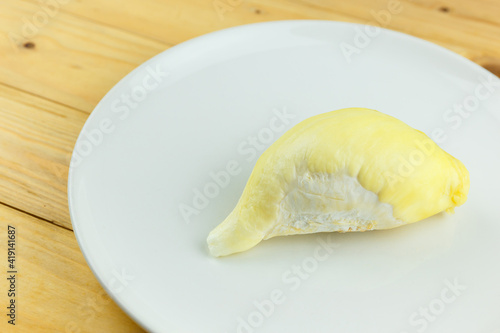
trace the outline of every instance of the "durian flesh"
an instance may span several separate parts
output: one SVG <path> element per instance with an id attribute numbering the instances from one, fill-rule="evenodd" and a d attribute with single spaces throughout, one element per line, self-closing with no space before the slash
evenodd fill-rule
<path id="1" fill-rule="evenodd" d="M 288 131 L 264 152 L 257 162 L 237 205 L 225 220 L 210 233 L 207 240 L 212 256 L 223 256 L 250 249 L 263 240 L 278 236 L 324 232 L 350 232 L 393 228 L 421 220 L 445 210 L 451 212 L 466 201 L 469 185 L 469 174 L 463 164 L 440 148 L 423 133 L 392 117 L 374 110 L 358 108 L 349 108 L 318 115 L 305 120 Z"/>

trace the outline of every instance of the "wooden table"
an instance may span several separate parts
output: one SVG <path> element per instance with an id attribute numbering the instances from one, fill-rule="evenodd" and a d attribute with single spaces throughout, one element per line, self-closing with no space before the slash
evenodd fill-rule
<path id="1" fill-rule="evenodd" d="M 88 267 L 74 237 L 68 211 L 66 187 L 70 157 L 79 132 L 90 113 L 107 91 L 129 72 L 146 60 L 172 46 L 194 37 L 231 26 L 264 21 L 290 19 L 322 19 L 364 23 L 375 22 L 376 13 L 389 10 L 395 0 L 137 0 L 0 0 L 0 150 L 0 235 L 2 271 L 7 275 L 7 224 L 16 227 L 17 310 L 16 327 L 7 324 L 6 307 L 8 303 L 6 278 L 1 277 L 1 332 L 138 332 L 143 331 L 116 306 L 105 293 Z M 401 11 L 382 23 L 387 28 L 397 30 L 437 43 L 474 61 L 500 76 L 500 0 L 401 0 Z"/>

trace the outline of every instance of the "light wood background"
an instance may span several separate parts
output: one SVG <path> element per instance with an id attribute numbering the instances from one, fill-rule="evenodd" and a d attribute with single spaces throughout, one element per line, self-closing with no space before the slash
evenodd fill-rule
<path id="1" fill-rule="evenodd" d="M 76 243 L 68 211 L 66 188 L 70 155 L 79 132 L 91 111 L 111 87 L 139 64 L 170 47 L 194 37 L 231 26 L 264 21 L 290 19 L 322 19 L 366 23 L 373 21 L 372 12 L 387 9 L 389 0 L 67 0 L 0 0 L 0 218 L 1 270 L 7 271 L 6 232 L 8 223 L 17 227 L 18 235 L 18 315 L 16 328 L 7 325 L 5 310 L 0 311 L 0 332 L 143 332 L 107 296 L 88 267 Z M 500 76 L 500 0 L 401 0 L 403 12 L 393 16 L 387 27 L 437 43 L 474 61 Z M 6 279 L 1 277 L 0 308 L 7 306 Z"/>

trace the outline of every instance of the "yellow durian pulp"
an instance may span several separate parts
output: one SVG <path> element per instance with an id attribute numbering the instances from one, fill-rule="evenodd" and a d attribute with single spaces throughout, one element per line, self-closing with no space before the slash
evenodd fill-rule
<path id="1" fill-rule="evenodd" d="M 225 220 L 210 233 L 207 240 L 212 256 L 223 256 L 250 249 L 263 240 L 278 236 L 331 231 L 344 232 L 387 229 L 418 221 L 443 211 L 453 212 L 454 207 L 462 205 L 466 200 L 469 187 L 469 174 L 464 165 L 439 147 L 426 135 L 395 118 L 374 110 L 359 108 L 349 108 L 317 115 L 301 122 L 288 131 L 266 150 L 258 160 L 237 205 Z"/>

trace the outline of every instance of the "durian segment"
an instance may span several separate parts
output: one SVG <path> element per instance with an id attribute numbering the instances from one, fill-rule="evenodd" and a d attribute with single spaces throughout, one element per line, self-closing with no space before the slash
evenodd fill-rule
<path id="1" fill-rule="evenodd" d="M 264 152 L 257 162 L 237 205 L 225 220 L 209 234 L 207 241 L 211 255 L 222 256 L 247 250 L 263 240 L 276 236 L 331 231 L 349 232 L 391 228 L 421 220 L 445 210 L 449 212 L 466 201 L 469 185 L 469 174 L 462 163 L 441 149 L 423 133 L 392 117 L 374 110 L 359 108 L 349 108 L 318 115 L 305 120 L 288 131 Z"/>

